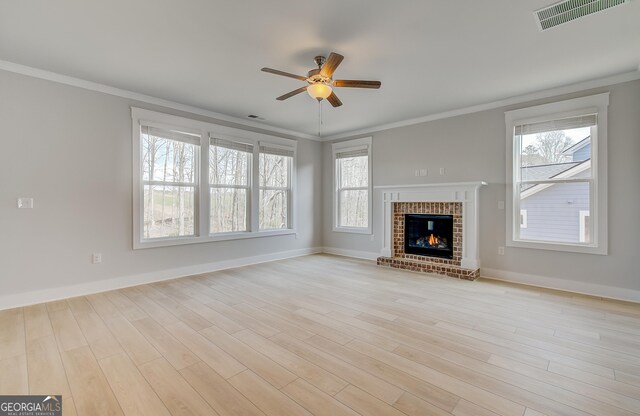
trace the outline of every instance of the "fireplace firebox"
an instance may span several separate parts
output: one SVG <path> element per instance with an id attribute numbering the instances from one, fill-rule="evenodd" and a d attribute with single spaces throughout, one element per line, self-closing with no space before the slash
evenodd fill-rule
<path id="1" fill-rule="evenodd" d="M 405 214 L 405 228 L 404 237 L 405 253 L 419 255 L 444 258 L 449 259 L 453 259 L 453 215 Z"/>

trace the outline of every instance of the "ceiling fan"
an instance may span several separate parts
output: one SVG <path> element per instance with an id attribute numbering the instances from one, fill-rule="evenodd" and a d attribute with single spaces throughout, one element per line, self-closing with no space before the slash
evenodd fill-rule
<path id="1" fill-rule="evenodd" d="M 309 71 L 306 77 L 285 72 L 265 67 L 261 69 L 264 72 L 294 78 L 308 83 L 309 85 L 301 87 L 275 99 L 282 101 L 292 97 L 305 91 L 312 97 L 320 101 L 326 98 L 333 107 L 340 107 L 342 103 L 333 91 L 333 87 L 363 88 L 378 89 L 381 85 L 381 81 L 349 80 L 333 80 L 332 75 L 344 58 L 342 55 L 331 52 L 328 58 L 321 56 L 316 56 L 314 60 L 318 67 Z"/>

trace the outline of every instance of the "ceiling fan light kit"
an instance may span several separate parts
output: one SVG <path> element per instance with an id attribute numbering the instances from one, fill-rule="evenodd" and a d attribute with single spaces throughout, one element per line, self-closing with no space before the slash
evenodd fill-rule
<path id="1" fill-rule="evenodd" d="M 307 93 L 313 98 L 319 101 L 327 98 L 331 95 L 333 91 L 330 85 L 323 83 L 312 83 L 307 88 Z"/>
<path id="2" fill-rule="evenodd" d="M 378 81 L 350 80 L 332 80 L 333 73 L 344 58 L 342 55 L 332 52 L 328 58 L 321 56 L 315 56 L 314 61 L 318 67 L 309 71 L 307 77 L 293 74 L 265 67 L 261 70 L 265 72 L 297 79 L 302 81 L 306 81 L 309 85 L 295 90 L 276 98 L 279 101 L 285 100 L 306 90 L 309 96 L 319 101 L 327 99 L 333 107 L 340 107 L 342 103 L 333 91 L 334 87 L 364 88 L 373 89 L 378 89 L 382 84 Z"/>

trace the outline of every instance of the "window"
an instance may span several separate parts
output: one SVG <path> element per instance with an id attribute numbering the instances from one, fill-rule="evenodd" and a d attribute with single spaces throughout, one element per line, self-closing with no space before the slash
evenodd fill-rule
<path id="1" fill-rule="evenodd" d="M 342 142 L 333 144 L 334 178 L 335 193 L 334 198 L 334 231 L 365 233 L 371 233 L 371 138 L 366 138 Z"/>
<path id="2" fill-rule="evenodd" d="M 247 232 L 249 227 L 248 219 L 251 195 L 250 176 L 251 161 L 253 156 L 253 145 L 241 143 L 211 137 L 209 151 L 210 214 L 210 234 L 229 232 Z"/>
<path id="3" fill-rule="evenodd" d="M 507 112 L 506 116 L 507 132 L 508 178 L 507 192 L 511 205 L 507 220 L 507 245 L 518 247 L 537 248 L 598 254 L 607 254 L 606 183 L 606 136 L 608 93 L 592 96 Z"/>
<path id="4" fill-rule="evenodd" d="M 143 239 L 194 236 L 196 232 L 198 177 L 198 168 L 200 136 L 174 130 L 168 130 L 146 126 L 142 126 L 141 131 L 142 158 L 143 208 Z"/>
<path id="5" fill-rule="evenodd" d="M 290 202 L 291 172 L 293 157 L 293 150 L 261 144 L 259 158 L 259 199 L 260 203 L 259 216 L 259 228 L 262 230 L 289 228 L 290 221 L 289 212 Z"/>
<path id="6" fill-rule="evenodd" d="M 132 108 L 133 128 L 134 216 L 133 227 L 135 248 L 143 248 L 287 234 L 294 234 L 294 206 L 296 141 L 136 108 Z"/>

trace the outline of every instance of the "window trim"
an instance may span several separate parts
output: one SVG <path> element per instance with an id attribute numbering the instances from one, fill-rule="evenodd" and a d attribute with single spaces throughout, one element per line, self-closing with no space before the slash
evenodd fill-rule
<path id="1" fill-rule="evenodd" d="M 366 137 L 355 139 L 334 143 L 332 143 L 333 196 L 333 232 L 339 232 L 371 235 L 373 232 L 373 206 L 372 201 L 373 197 L 372 156 L 372 137 Z M 368 157 L 368 184 L 367 188 L 368 194 L 368 214 L 367 227 L 347 227 L 339 225 L 339 194 L 341 190 L 348 189 L 339 187 L 339 178 L 338 167 L 336 163 L 338 153 L 350 150 L 360 149 L 366 145 Z M 347 188 L 350 189 L 366 189 L 358 187 L 359 188 Z"/>
<path id="2" fill-rule="evenodd" d="M 133 249 L 139 249 L 252 238 L 297 234 L 296 217 L 296 187 L 297 141 L 270 135 L 220 125 L 135 107 L 131 107 L 132 127 L 132 141 L 133 229 Z M 196 204 L 195 235 L 191 236 L 143 239 L 143 192 L 140 126 L 146 125 L 168 129 L 177 129 L 187 132 L 200 135 L 199 158 Z M 253 155 L 251 173 L 251 206 L 248 215 L 248 231 L 210 234 L 210 214 L 209 157 L 210 137 L 253 144 Z M 258 171 L 257 167 L 260 143 L 292 150 L 294 155 L 292 159 L 289 199 L 289 228 L 273 230 L 258 230 Z"/>
<path id="3" fill-rule="evenodd" d="M 607 255 L 608 253 L 607 150 L 608 113 L 609 93 L 600 94 L 567 100 L 520 109 L 505 112 L 506 136 L 506 200 L 508 205 L 506 211 L 506 245 L 512 247 L 528 248 L 577 253 Z M 593 242 L 589 244 L 581 243 L 569 243 L 522 240 L 516 237 L 519 226 L 520 200 L 517 196 L 517 172 L 513 163 L 517 160 L 518 148 L 515 144 L 514 135 L 515 126 L 530 123 L 581 115 L 589 113 L 597 114 L 596 134 L 591 139 L 592 152 L 591 165 L 593 176 L 590 182 L 592 186 L 590 208 L 592 213 L 593 235 Z"/>
<path id="4" fill-rule="evenodd" d="M 254 167 L 255 173 L 254 177 L 255 189 L 255 217 L 256 221 L 255 226 L 257 231 L 263 233 L 278 232 L 287 229 L 261 229 L 259 222 L 259 214 L 260 190 L 287 190 L 287 220 L 289 229 L 294 227 L 295 215 L 295 209 L 294 209 L 295 200 L 293 196 L 293 191 L 295 188 L 295 183 L 296 173 L 295 175 L 296 163 L 297 149 L 292 149 L 272 142 L 258 141 L 257 153 L 254 153 Z M 282 187 L 260 186 L 259 173 L 259 169 L 260 147 L 264 144 L 270 147 L 286 150 L 293 150 L 294 156 L 289 160 L 288 169 L 288 185 L 286 188 Z"/>
<path id="5" fill-rule="evenodd" d="M 253 161 L 255 158 L 255 145 L 252 143 L 252 153 L 246 152 L 252 156 L 248 159 L 247 171 L 247 185 L 229 185 L 211 184 L 209 180 L 209 162 L 207 165 L 207 185 L 209 188 L 209 198 L 207 201 L 207 211 L 210 215 L 211 209 L 211 188 L 226 189 L 246 189 L 246 213 L 245 211 L 246 230 L 242 231 L 233 231 L 214 233 L 211 232 L 211 225 L 210 218 L 208 218 L 209 224 L 208 232 L 210 236 L 220 240 L 224 236 L 236 236 L 236 238 L 251 232 L 252 228 L 253 208 L 254 203 L 253 200 Z M 221 139 L 232 142 L 239 143 L 246 143 L 247 140 L 223 134 L 216 134 L 209 132 L 207 137 L 208 141 L 208 153 L 213 145 L 210 143 L 216 139 Z"/>

